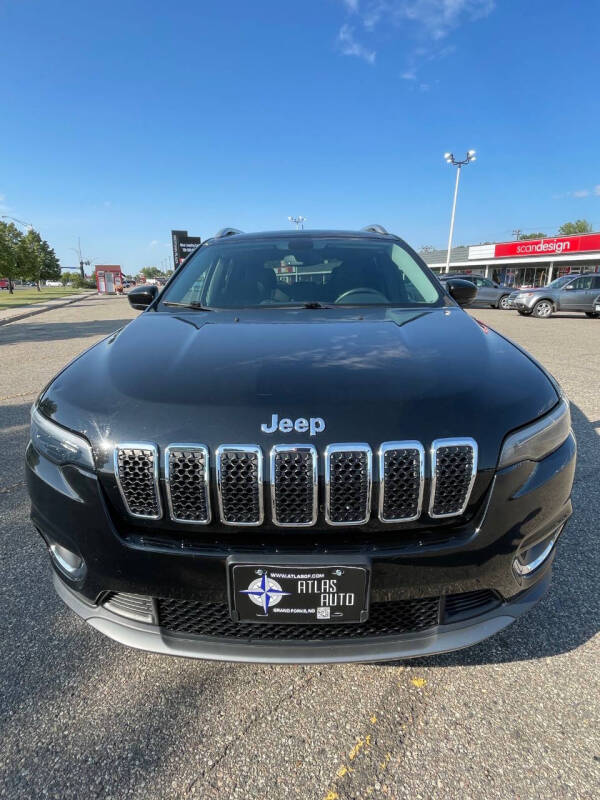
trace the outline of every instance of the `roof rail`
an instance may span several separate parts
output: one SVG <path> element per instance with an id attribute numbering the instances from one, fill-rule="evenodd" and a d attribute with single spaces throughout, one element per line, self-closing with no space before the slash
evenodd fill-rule
<path id="1" fill-rule="evenodd" d="M 216 233 L 214 238 L 221 238 L 233 235 L 242 234 L 243 231 L 233 228 L 223 228 Z"/>
<path id="2" fill-rule="evenodd" d="M 378 224 L 372 224 L 362 228 L 362 231 L 381 234 L 385 235 L 389 235 L 389 232 L 382 226 Z"/>

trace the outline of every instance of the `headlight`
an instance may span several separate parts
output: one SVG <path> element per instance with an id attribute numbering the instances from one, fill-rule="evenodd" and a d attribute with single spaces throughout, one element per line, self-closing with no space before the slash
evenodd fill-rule
<path id="1" fill-rule="evenodd" d="M 564 397 L 555 409 L 532 424 L 508 436 L 504 443 L 500 456 L 499 467 L 505 467 L 518 462 L 526 460 L 538 461 L 558 448 L 567 438 L 571 429 L 571 421 L 568 401 Z"/>
<path id="2" fill-rule="evenodd" d="M 88 470 L 94 470 L 94 462 L 91 447 L 85 439 L 52 422 L 42 415 L 37 409 L 33 407 L 31 415 L 31 440 L 35 449 L 50 460 L 60 465 L 73 464 Z"/>

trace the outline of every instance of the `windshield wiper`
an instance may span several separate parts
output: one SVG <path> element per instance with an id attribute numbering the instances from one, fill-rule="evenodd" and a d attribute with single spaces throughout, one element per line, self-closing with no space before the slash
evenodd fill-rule
<path id="1" fill-rule="evenodd" d="M 204 307 L 202 304 L 195 302 L 186 303 L 173 301 L 163 301 L 163 305 L 168 306 L 174 306 L 188 308 L 201 311 L 213 311 L 213 308 Z"/>

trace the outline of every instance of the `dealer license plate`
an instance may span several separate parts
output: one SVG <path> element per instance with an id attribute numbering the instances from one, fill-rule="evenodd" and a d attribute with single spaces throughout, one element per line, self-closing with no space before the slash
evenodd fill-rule
<path id="1" fill-rule="evenodd" d="M 263 623 L 342 623 L 367 621 L 368 613 L 368 585 L 369 573 L 366 568 L 353 566 L 300 567 L 294 566 L 289 567 L 240 564 L 231 566 L 231 606 L 232 616 L 236 621 Z"/>

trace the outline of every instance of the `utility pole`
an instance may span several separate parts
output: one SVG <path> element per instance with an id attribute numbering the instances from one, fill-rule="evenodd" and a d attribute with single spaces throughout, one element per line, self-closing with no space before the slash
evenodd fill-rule
<path id="1" fill-rule="evenodd" d="M 296 224 L 296 229 L 302 229 L 302 231 L 304 227 L 303 224 L 305 220 L 306 222 L 306 217 L 300 215 L 296 217 L 290 216 L 288 216 L 288 220 L 291 222 Z"/>
<path id="2" fill-rule="evenodd" d="M 79 265 L 82 281 L 85 280 L 84 266 L 91 266 L 92 261 L 88 260 L 84 260 L 81 249 L 80 238 L 78 237 L 78 248 L 69 248 L 79 255 L 78 256 Z"/>
<path id="3" fill-rule="evenodd" d="M 523 232 L 521 229 L 514 229 L 512 232 L 513 237 L 517 240 L 519 240 L 520 239 Z"/>
<path id="4" fill-rule="evenodd" d="M 461 170 L 462 166 L 468 164 L 472 161 L 476 160 L 475 150 L 469 150 L 466 155 L 465 159 L 461 160 L 456 160 L 451 152 L 445 153 L 444 157 L 447 163 L 457 167 L 457 173 L 453 201 L 450 227 L 445 272 L 448 273 L 449 269 L 453 236 L 458 190 Z"/>

